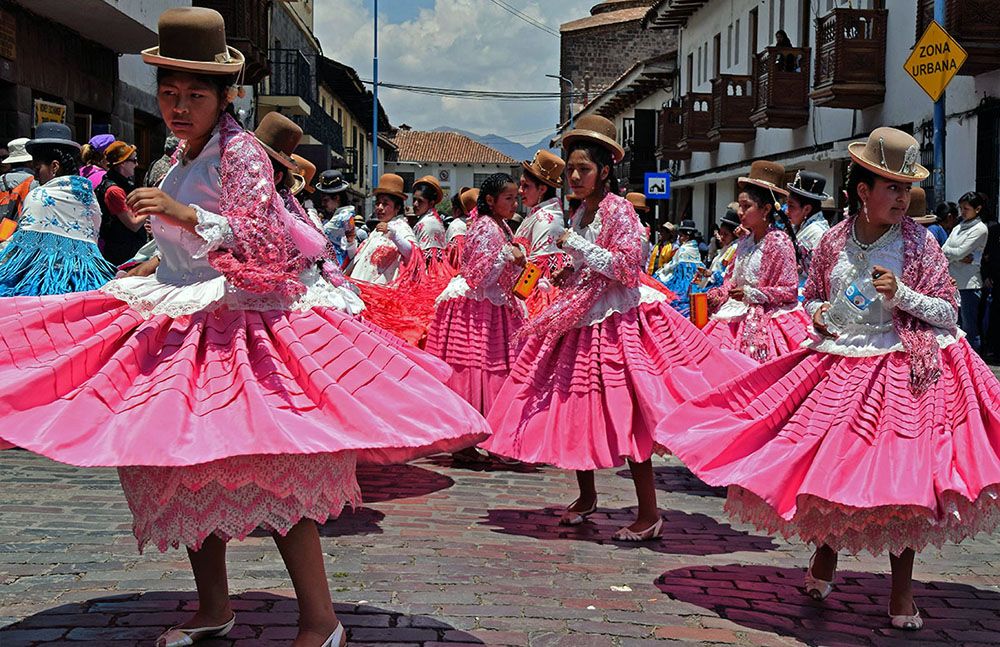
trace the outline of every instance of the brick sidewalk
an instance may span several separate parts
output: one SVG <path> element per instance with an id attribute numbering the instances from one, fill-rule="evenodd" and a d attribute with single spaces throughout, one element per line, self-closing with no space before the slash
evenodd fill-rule
<path id="1" fill-rule="evenodd" d="M 322 527 L 331 589 L 353 645 L 445 645 L 618 646 L 712 643 L 750 645 L 829 645 L 996 644 L 1000 629 L 1000 536 L 987 537 L 918 555 L 916 595 L 926 619 L 924 632 L 909 635 L 887 629 L 888 559 L 842 555 L 836 593 L 822 605 L 805 598 L 799 588 L 809 549 L 762 535 L 745 526 L 731 526 L 722 511 L 722 492 L 704 486 L 674 461 L 657 461 L 660 503 L 669 524 L 662 542 L 643 546 L 617 545 L 607 540 L 614 530 L 630 521 L 634 496 L 626 470 L 600 474 L 601 507 L 590 523 L 571 530 L 556 525 L 556 509 L 574 497 L 571 475 L 552 470 L 466 470 L 443 459 L 381 470 L 367 468 L 359 473 L 368 506 Z M 1 646 L 57 643 L 147 646 L 166 627 L 183 619 L 193 605 L 193 584 L 184 551 L 136 553 L 129 516 L 114 470 L 79 470 L 15 451 L 0 452 L 0 627 Z M 296 608 L 278 553 L 265 535 L 230 545 L 229 566 L 239 623 L 230 637 L 239 645 L 284 645 L 295 632 Z M 227 640 L 201 643 L 208 647 L 234 643 Z"/>

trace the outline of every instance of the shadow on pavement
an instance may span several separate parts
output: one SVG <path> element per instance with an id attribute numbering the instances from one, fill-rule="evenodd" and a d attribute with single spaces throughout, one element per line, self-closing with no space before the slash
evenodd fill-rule
<path id="1" fill-rule="evenodd" d="M 745 628 L 769 632 L 796 639 L 810 645 L 845 645 L 996 644 L 1000 631 L 1000 592 L 985 590 L 962 584 L 939 582 L 914 582 L 914 597 L 924 619 L 924 628 L 916 633 L 891 629 L 887 613 L 891 581 L 887 575 L 847 571 L 837 573 L 833 592 L 824 602 L 816 602 L 806 596 L 802 590 L 804 568 L 781 568 L 758 565 L 726 565 L 717 567 L 701 566 L 668 571 L 656 580 L 656 586 L 670 598 L 699 606 Z"/>
<path id="2" fill-rule="evenodd" d="M 59 606 L 37 613 L 0 630 L 0 643 L 5 647 L 35 646 L 72 641 L 76 644 L 102 645 L 116 647 L 120 645 L 150 645 L 166 629 L 187 619 L 196 607 L 195 594 L 169 591 L 112 596 Z M 338 617 L 347 629 L 349 644 L 361 643 L 382 644 L 404 643 L 410 645 L 435 644 L 446 641 L 450 644 L 485 644 L 474 636 L 428 616 L 408 615 L 370 605 L 334 604 Z M 206 647 L 237 645 L 288 645 L 296 635 L 297 605 L 293 598 L 266 592 L 247 592 L 231 597 L 237 616 L 236 626 L 226 638 L 198 641 L 198 645 Z"/>
<path id="3" fill-rule="evenodd" d="M 770 537 L 752 535 L 718 522 L 707 515 L 668 510 L 663 513 L 664 521 L 663 536 L 658 540 L 639 543 L 615 542 L 610 538 L 619 528 L 631 524 L 635 518 L 634 510 L 600 508 L 582 524 L 574 527 L 560 526 L 558 522 L 563 508 L 547 508 L 540 510 L 497 509 L 489 510 L 487 519 L 479 523 L 499 527 L 493 532 L 530 537 L 545 540 L 577 540 L 616 545 L 622 548 L 642 548 L 661 553 L 704 556 L 745 551 L 764 552 L 778 548 Z"/>
<path id="4" fill-rule="evenodd" d="M 493 457 L 484 455 L 484 460 L 480 462 L 475 462 L 456 460 L 452 455 L 440 454 L 426 460 L 438 467 L 479 472 L 503 472 L 523 474 L 535 474 L 541 471 L 538 466 L 519 462 L 510 462 Z"/>
<path id="5" fill-rule="evenodd" d="M 654 476 L 656 488 L 662 492 L 677 493 L 698 496 L 726 498 L 726 487 L 713 487 L 706 484 L 693 475 L 687 468 L 679 465 L 663 465 L 654 467 Z M 617 476 L 631 480 L 632 476 L 628 469 L 617 471 Z"/>
<path id="6" fill-rule="evenodd" d="M 444 474 L 412 465 L 403 465 L 382 466 L 370 465 L 357 466 L 357 477 L 362 493 L 362 499 L 365 504 L 385 502 L 400 499 L 424 496 L 452 487 L 455 481 Z"/>

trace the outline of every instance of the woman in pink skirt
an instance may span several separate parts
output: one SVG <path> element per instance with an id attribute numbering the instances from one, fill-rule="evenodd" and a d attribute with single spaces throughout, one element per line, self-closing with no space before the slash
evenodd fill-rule
<path id="1" fill-rule="evenodd" d="M 465 240 L 459 276 L 453 279 L 439 297 L 428 335 L 426 350 L 447 362 L 454 371 L 447 384 L 484 414 L 489 410 L 517 355 L 514 338 L 526 319 L 524 304 L 514 296 L 512 290 L 525 264 L 525 253 L 513 240 L 513 236 L 505 221 L 515 213 L 518 188 L 508 174 L 498 172 L 485 180 L 478 196 L 477 216 L 471 221 Z"/>
<path id="2" fill-rule="evenodd" d="M 564 513 L 559 523 L 575 526 L 596 510 L 597 498 L 593 470 L 616 467 L 629 462 L 639 503 L 637 521 L 613 534 L 616 541 L 644 541 L 660 536 L 663 524 L 656 502 L 651 456 L 654 450 L 653 431 L 657 423 L 680 402 L 741 372 L 753 363 L 738 354 L 718 352 L 701 332 L 669 306 L 668 296 L 643 284 L 642 226 L 631 204 L 618 194 L 612 166 L 623 157 L 614 124 L 601 116 L 580 117 L 574 130 L 565 135 L 568 179 L 574 194 L 583 201 L 569 228 L 559 239 L 560 247 L 571 256 L 573 269 L 554 303 L 527 324 L 523 334 L 527 341 L 487 417 L 496 433 L 483 447 L 493 453 L 531 463 L 545 463 L 576 471 L 580 494 Z"/>
<path id="3" fill-rule="evenodd" d="M 804 349 L 787 354 L 683 405 L 657 431 L 657 438 L 709 485 L 729 485 L 728 511 L 735 517 L 818 546 L 805 576 L 805 592 L 821 601 L 833 592 L 838 550 L 889 552 L 893 586 L 888 607 L 892 627 L 915 630 L 923 625 L 910 588 L 915 551 L 994 530 L 1000 519 L 1000 384 L 956 328 L 957 293 L 948 273 L 948 263 L 932 235 L 906 216 L 911 185 L 929 174 L 919 163 L 919 146 L 912 136 L 892 128 L 879 128 L 865 141 L 849 145 L 852 163 L 848 185 L 852 216 L 826 233 L 814 252 L 804 295 L 817 332 Z"/>
<path id="4" fill-rule="evenodd" d="M 523 170 L 520 182 L 519 193 L 525 207 L 529 209 L 529 214 L 518 227 L 515 240 L 525 249 L 529 260 L 541 269 L 541 277 L 537 287 L 526 301 L 529 316 L 537 315 L 555 300 L 557 292 L 551 282 L 553 276 L 567 264 L 568 256 L 557 247 L 556 242 L 565 230 L 565 219 L 560 200 L 555 194 L 562 186 L 562 179 L 565 163 L 561 158 L 547 151 L 538 150 L 533 160 L 521 162 Z"/>
<path id="5" fill-rule="evenodd" d="M 739 178 L 738 213 L 742 226 L 751 233 L 739 240 L 734 261 L 728 267 L 722 285 L 708 291 L 709 308 L 712 313 L 704 332 L 716 347 L 736 350 L 759 362 L 785 354 L 797 348 L 807 338 L 810 322 L 798 300 L 798 262 L 792 229 L 780 208 L 778 196 L 788 196 L 783 187 L 784 167 L 774 162 L 757 161 L 752 164 L 749 176 Z"/>
<path id="6" fill-rule="evenodd" d="M 158 100 L 167 128 L 184 140 L 160 188 L 138 189 L 127 198 L 134 214 L 150 216 L 160 256 L 98 291 L 0 300 L 0 411 L 3 437 L 26 449 L 75 466 L 117 466 L 140 546 L 187 547 L 200 605 L 191 619 L 161 636 L 157 647 L 174 647 L 225 634 L 235 625 L 226 576 L 226 544 L 262 527 L 272 531 L 298 596 L 300 615 L 296 646 L 340 646 L 347 640 L 332 607 L 316 525 L 360 501 L 355 461 L 393 462 L 468 445 L 486 437 L 485 420 L 440 382 L 448 372 L 440 362 L 356 318 L 364 306 L 329 258 L 319 270 L 326 244 L 320 231 L 289 214 L 273 185 L 271 160 L 258 140 L 239 126 L 230 111 L 244 57 L 225 42 L 223 16 L 209 9 L 185 8 L 165 11 L 159 21 L 160 45 L 143 52 L 144 61 L 158 67 Z"/>

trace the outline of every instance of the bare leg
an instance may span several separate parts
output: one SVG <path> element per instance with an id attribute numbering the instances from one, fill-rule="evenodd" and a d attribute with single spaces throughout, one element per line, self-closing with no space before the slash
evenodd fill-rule
<path id="1" fill-rule="evenodd" d="M 595 475 L 593 471 L 576 471 L 576 476 L 580 493 L 578 498 L 575 503 L 571 505 L 563 516 L 563 519 L 574 516 L 574 513 L 584 512 L 591 509 L 596 503 L 597 495 L 595 481 Z"/>
<path id="2" fill-rule="evenodd" d="M 833 580 L 836 571 L 838 560 L 838 553 L 826 544 L 818 547 L 816 551 L 816 556 L 813 562 L 812 573 L 814 577 L 828 582 Z"/>
<path id="3" fill-rule="evenodd" d="M 912 615 L 914 602 L 912 592 L 912 572 L 915 553 L 913 549 L 906 549 L 898 557 L 890 554 L 890 562 L 892 574 L 892 586 L 889 612 L 894 615 Z"/>
<path id="4" fill-rule="evenodd" d="M 321 645 L 337 627 L 338 621 L 333 609 L 317 527 L 312 520 L 302 519 L 283 537 L 275 535 L 274 539 L 292 581 L 299 607 L 299 633 L 292 645 L 296 647 L 308 647 Z"/>
<path id="5" fill-rule="evenodd" d="M 232 618 L 233 612 L 230 604 L 226 563 L 226 543 L 214 534 L 206 539 L 198 551 L 187 550 L 195 579 L 199 602 L 198 610 L 190 620 L 179 626 L 186 627 L 211 627 L 223 625 Z"/>
<path id="6" fill-rule="evenodd" d="M 637 496 L 638 512 L 636 521 L 629 527 L 635 532 L 641 532 L 656 523 L 660 518 L 660 512 L 657 505 L 654 474 L 651 459 L 638 464 L 630 460 L 628 462 Z"/>

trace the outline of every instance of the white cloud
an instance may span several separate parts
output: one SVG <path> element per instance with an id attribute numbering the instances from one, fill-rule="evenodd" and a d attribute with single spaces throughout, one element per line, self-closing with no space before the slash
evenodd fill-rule
<path id="1" fill-rule="evenodd" d="M 379 47 L 380 79 L 384 82 L 449 88 L 508 91 L 559 91 L 558 81 L 544 77 L 559 72 L 559 39 L 514 17 L 488 0 L 434 0 L 405 20 L 393 21 L 391 1 L 380 4 Z M 406 123 L 420 130 L 448 126 L 483 134 L 496 133 L 526 143 L 534 143 L 554 127 L 558 117 L 558 101 L 540 102 L 477 101 L 427 96 L 381 88 L 380 99 L 394 125 Z M 328 0 L 317 2 L 315 29 L 327 56 L 355 67 L 362 78 L 371 79 L 372 25 L 370 0 Z M 557 31 L 559 24 L 585 16 L 596 0 L 504 0 L 530 16 Z"/>

